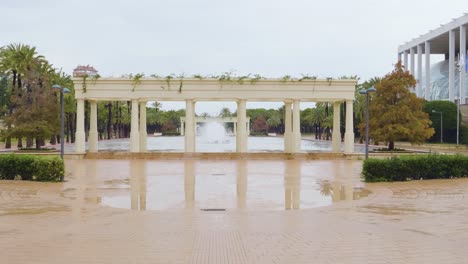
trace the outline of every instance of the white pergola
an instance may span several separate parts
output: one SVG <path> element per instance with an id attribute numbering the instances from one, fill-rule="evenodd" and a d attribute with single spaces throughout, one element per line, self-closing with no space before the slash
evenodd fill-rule
<path id="1" fill-rule="evenodd" d="M 147 152 L 146 111 L 146 105 L 148 101 L 186 101 L 186 110 L 184 134 L 185 140 L 185 152 L 195 152 L 195 125 L 195 103 L 201 101 L 237 101 L 237 118 L 236 151 L 242 153 L 247 152 L 247 128 L 246 101 L 259 101 L 285 102 L 285 121 L 284 150 L 287 154 L 300 152 L 301 135 L 300 130 L 300 102 L 332 102 L 335 109 L 339 109 L 341 103 L 345 101 L 346 105 L 345 153 L 353 153 L 354 149 L 353 114 L 353 104 L 356 80 L 318 80 L 287 81 L 276 79 L 259 80 L 254 83 L 241 83 L 233 81 L 228 82 L 215 79 L 172 79 L 169 84 L 166 80 L 156 79 L 141 79 L 137 83 L 129 79 L 117 78 L 104 78 L 84 83 L 82 78 L 73 79 L 75 87 L 75 97 L 77 101 L 77 119 L 75 149 L 76 153 L 85 154 L 85 128 L 84 101 L 88 100 L 90 104 L 90 111 L 89 152 L 98 152 L 97 109 L 97 101 L 132 101 L 131 116 L 130 152 Z M 340 152 L 341 138 L 339 129 L 333 129 L 332 137 L 333 152 Z M 333 124 L 335 128 L 340 127 L 340 111 L 334 111 Z"/>

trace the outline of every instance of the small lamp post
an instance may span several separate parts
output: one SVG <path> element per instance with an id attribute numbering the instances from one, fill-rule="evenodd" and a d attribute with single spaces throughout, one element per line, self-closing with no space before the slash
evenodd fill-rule
<path id="1" fill-rule="evenodd" d="M 440 134 L 441 132 L 440 141 L 441 145 L 443 142 L 443 115 L 442 111 L 440 111 L 432 110 L 432 113 L 439 113 L 441 118 L 440 125 Z"/>
<path id="2" fill-rule="evenodd" d="M 53 85 L 52 88 L 57 89 L 60 91 L 60 102 L 61 112 L 60 110 L 61 118 L 61 132 L 60 139 L 61 149 L 60 156 L 63 161 L 64 155 L 64 101 L 63 103 L 64 97 L 63 93 L 68 93 L 72 92 L 67 88 L 63 88 L 59 85 Z M 61 181 L 63 181 L 63 177 L 62 175 Z"/>
<path id="3" fill-rule="evenodd" d="M 365 94 L 366 96 L 366 128 L 365 147 L 365 159 L 368 159 L 369 145 L 369 93 L 376 92 L 376 88 L 372 87 L 371 88 L 364 90 L 359 91 L 360 94 Z"/>

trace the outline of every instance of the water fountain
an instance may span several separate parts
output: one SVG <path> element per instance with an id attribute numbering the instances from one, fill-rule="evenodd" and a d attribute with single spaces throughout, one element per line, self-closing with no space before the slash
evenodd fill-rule
<path id="1" fill-rule="evenodd" d="M 225 128 L 221 123 L 215 122 L 209 122 L 204 124 L 204 126 L 200 127 L 200 137 L 204 143 L 213 144 L 222 144 L 227 143 L 229 142 L 229 138 L 227 136 Z"/>

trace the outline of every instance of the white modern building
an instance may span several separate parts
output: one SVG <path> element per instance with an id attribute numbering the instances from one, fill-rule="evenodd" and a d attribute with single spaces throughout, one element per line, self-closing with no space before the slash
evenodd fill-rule
<path id="1" fill-rule="evenodd" d="M 417 85 L 415 91 L 418 96 L 430 100 L 449 100 L 455 102 L 460 98 L 460 104 L 468 104 L 468 87 L 466 59 L 467 49 L 466 35 L 468 27 L 468 14 L 465 15 L 426 33 L 398 47 L 398 59 L 402 61 L 404 65 L 415 77 L 417 81 Z M 431 64 L 431 55 L 445 55 L 445 60 L 436 64 Z"/>
<path id="2" fill-rule="evenodd" d="M 77 103 L 77 117 L 75 149 L 77 153 L 85 153 L 85 116 L 84 104 L 85 100 L 90 101 L 90 111 L 89 152 L 98 152 L 97 109 L 97 101 L 131 101 L 131 117 L 130 152 L 147 152 L 147 142 L 146 105 L 148 101 L 185 101 L 186 106 L 184 122 L 185 152 L 196 152 L 196 130 L 195 103 L 202 101 L 237 101 L 236 132 L 236 152 L 243 153 L 248 151 L 248 133 L 246 107 L 247 101 L 263 101 L 284 102 L 285 108 L 285 121 L 284 150 L 287 154 L 300 152 L 301 133 L 300 128 L 300 102 L 332 102 L 335 109 L 339 109 L 341 103 L 346 102 L 345 139 L 344 153 L 354 153 L 353 108 L 356 80 L 318 80 L 286 81 L 278 79 L 257 80 L 253 82 L 226 82 L 215 79 L 173 79 L 170 86 L 167 80 L 154 78 L 142 79 L 137 82 L 123 78 L 102 78 L 85 83 L 84 78 L 73 78 Z M 340 152 L 341 138 L 339 129 L 334 129 L 332 135 L 333 152 Z M 334 111 L 333 124 L 336 128 L 340 127 L 340 111 Z"/>

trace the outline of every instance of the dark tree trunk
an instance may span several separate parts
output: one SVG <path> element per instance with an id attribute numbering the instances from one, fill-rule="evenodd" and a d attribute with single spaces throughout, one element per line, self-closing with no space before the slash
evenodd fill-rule
<path id="1" fill-rule="evenodd" d="M 341 137 L 341 141 L 344 142 L 345 129 L 343 123 L 344 125 L 345 119 L 346 107 L 346 103 L 344 102 L 343 101 L 342 106 L 340 109 L 340 113 L 341 117 L 340 118 L 341 122 L 340 127 Z"/>
<path id="2" fill-rule="evenodd" d="M 21 97 L 22 95 L 22 90 L 21 92 L 22 85 L 21 74 L 19 74 L 17 75 L 18 83 L 18 88 L 17 93 L 18 91 L 18 96 Z"/>
<path id="3" fill-rule="evenodd" d="M 24 147 L 23 146 L 22 141 L 22 137 L 18 137 L 17 147 L 20 148 Z"/>
<path id="4" fill-rule="evenodd" d="M 109 102 L 107 105 L 108 109 L 108 113 L 107 128 L 107 139 L 111 139 L 112 137 L 112 103 Z"/>
<path id="5" fill-rule="evenodd" d="M 76 133 L 75 128 L 76 130 L 76 114 L 77 116 L 76 112 L 72 114 L 73 119 L 72 117 L 71 128 L 71 140 L 72 138 L 71 142 L 74 143 L 75 141 L 76 134 L 74 133 Z"/>
<path id="6" fill-rule="evenodd" d="M 36 149 L 40 149 L 41 145 L 40 139 L 38 138 L 35 139 Z"/>
<path id="7" fill-rule="evenodd" d="M 85 101 L 85 141 L 88 141 L 89 130 L 90 118 L 90 105 L 88 101 Z"/>
<path id="8" fill-rule="evenodd" d="M 11 149 L 11 137 L 7 137 L 5 143 L 5 149 Z"/>
<path id="9" fill-rule="evenodd" d="M 57 136 L 55 135 L 53 135 L 50 140 L 50 144 L 55 145 L 57 144 Z"/>
<path id="10" fill-rule="evenodd" d="M 29 136 L 28 136 L 26 140 L 26 147 L 28 148 L 32 148 L 34 144 L 34 140 L 33 137 Z"/>
<path id="11" fill-rule="evenodd" d="M 394 150 L 394 142 L 392 141 L 390 141 L 388 146 L 388 150 Z"/>

